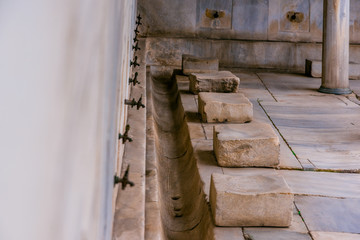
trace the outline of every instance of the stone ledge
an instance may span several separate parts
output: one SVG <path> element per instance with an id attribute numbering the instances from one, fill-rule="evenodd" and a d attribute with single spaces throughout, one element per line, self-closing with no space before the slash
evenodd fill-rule
<path id="1" fill-rule="evenodd" d="M 201 115 L 204 122 L 212 123 L 215 122 L 232 122 L 243 123 L 252 121 L 253 115 L 253 106 L 249 99 L 245 97 L 243 93 L 214 93 L 200 92 L 198 100 L 198 111 Z"/>
<path id="2" fill-rule="evenodd" d="M 322 61 L 306 59 L 305 68 L 305 74 L 308 76 L 319 78 L 323 77 L 322 76 Z M 358 63 L 349 62 L 349 79 L 356 80 L 360 80 L 360 64 Z"/>
<path id="3" fill-rule="evenodd" d="M 183 54 L 182 57 L 182 68 L 183 74 L 188 75 L 192 73 L 204 73 L 217 72 L 219 69 L 219 63 L 218 59 L 214 58 L 208 58 L 198 57 L 191 55 Z"/>
<path id="4" fill-rule="evenodd" d="M 211 178 L 210 197 L 211 208 L 215 224 L 218 226 L 237 226 L 241 227 L 250 226 L 260 226 L 287 227 L 291 224 L 293 213 L 293 206 L 294 196 L 283 178 L 277 174 L 233 176 L 214 173 Z"/>

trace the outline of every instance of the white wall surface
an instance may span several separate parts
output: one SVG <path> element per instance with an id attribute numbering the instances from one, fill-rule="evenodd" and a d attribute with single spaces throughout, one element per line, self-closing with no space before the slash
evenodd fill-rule
<path id="1" fill-rule="evenodd" d="M 116 166 L 121 166 L 121 162 L 116 163 L 117 155 L 122 156 L 122 150 L 117 148 L 117 134 L 123 131 L 127 112 L 122 103 L 128 95 L 128 79 L 132 31 L 135 19 L 136 0 L 106 0 L 102 1 L 90 0 L 0 0 L 0 240 L 60 240 L 111 239 L 113 184 L 113 177 Z"/>

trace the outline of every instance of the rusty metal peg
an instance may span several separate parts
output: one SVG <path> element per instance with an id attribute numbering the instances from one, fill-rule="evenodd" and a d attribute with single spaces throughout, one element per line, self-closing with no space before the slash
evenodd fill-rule
<path id="1" fill-rule="evenodd" d="M 140 66 L 140 65 L 137 61 L 137 56 L 135 56 L 134 59 L 134 61 L 130 61 L 130 67 L 133 66 L 134 66 L 135 69 L 136 66 Z"/>
<path id="2" fill-rule="evenodd" d="M 132 142 L 133 141 L 132 138 L 129 137 L 128 133 L 130 129 L 130 127 L 127 123 L 125 130 L 125 133 L 123 134 L 119 134 L 119 135 L 118 139 L 122 139 L 122 143 L 125 144 L 126 141 Z"/>
<path id="3" fill-rule="evenodd" d="M 134 45 L 133 44 L 132 49 L 136 51 L 138 50 L 140 50 L 142 49 L 138 47 L 138 43 L 140 42 L 136 42 L 136 45 Z"/>
<path id="4" fill-rule="evenodd" d="M 119 177 L 115 175 L 114 178 L 114 186 L 119 183 L 123 184 L 122 185 L 122 190 L 124 190 L 128 184 L 129 185 L 132 187 L 135 185 L 132 181 L 129 180 L 129 170 L 130 166 L 129 164 L 124 174 L 123 178 L 119 178 Z"/>
<path id="5" fill-rule="evenodd" d="M 131 84 L 132 83 L 134 87 L 136 84 L 140 84 L 141 83 L 137 80 L 138 72 L 135 72 L 134 77 L 133 78 L 129 78 L 129 84 Z"/>

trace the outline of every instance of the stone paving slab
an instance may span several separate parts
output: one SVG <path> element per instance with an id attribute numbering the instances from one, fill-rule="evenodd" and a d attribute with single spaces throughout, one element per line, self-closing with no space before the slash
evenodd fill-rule
<path id="1" fill-rule="evenodd" d="M 245 240 L 243 236 L 243 233 L 241 228 L 231 227 L 215 227 L 214 230 L 214 240 Z"/>
<path id="2" fill-rule="evenodd" d="M 254 229 L 246 228 L 245 230 L 245 234 L 249 236 L 251 240 L 312 240 L 312 238 L 307 233 L 303 233 L 288 231 L 282 229 L 278 229 L 272 228 L 274 229 L 264 228 Z"/>
<path id="3" fill-rule="evenodd" d="M 192 143 L 194 147 L 194 153 L 197 160 L 197 164 L 201 178 L 204 183 L 204 191 L 207 196 L 209 196 L 211 175 L 212 173 L 216 173 L 223 174 L 223 172 L 222 168 L 218 166 L 213 152 L 213 147 L 212 140 L 192 140 Z"/>
<path id="4" fill-rule="evenodd" d="M 278 173 L 283 176 L 290 187 L 295 194 L 302 195 L 327 196 L 332 197 L 360 198 L 360 174 L 349 174 L 339 173 L 325 172 L 303 171 L 299 171 L 279 170 Z"/>
<path id="5" fill-rule="evenodd" d="M 348 170 L 356 171 L 360 169 L 360 142 L 358 141 L 360 133 L 359 125 L 360 107 L 355 104 L 347 105 L 330 95 L 329 97 L 294 97 L 292 102 L 281 102 L 283 103 L 265 102 L 260 103 L 292 148 L 297 156 L 302 159 L 307 159 L 314 164 L 315 168 L 321 169 Z"/>
<path id="6" fill-rule="evenodd" d="M 342 232 L 353 233 L 360 234 L 360 229 L 359 225 L 360 221 L 360 199 L 342 199 L 322 197 L 300 196 L 295 196 L 295 203 L 307 225 L 310 231 L 337 232 Z"/>
<path id="7" fill-rule="evenodd" d="M 258 75 L 261 80 L 273 95 L 277 101 L 281 101 L 283 98 L 288 97 L 308 95 L 325 95 L 316 91 L 319 89 L 321 84 L 321 79 L 319 78 L 306 77 L 306 76 L 298 74 L 270 73 L 258 73 Z"/>
<path id="8" fill-rule="evenodd" d="M 293 219 L 291 225 L 287 228 L 280 228 L 258 227 L 253 227 L 249 228 L 249 227 L 244 228 L 244 233 L 246 234 L 254 240 L 270 240 L 268 239 L 285 240 L 312 240 L 305 225 L 302 219 L 295 208 L 293 210 Z"/>
<path id="9" fill-rule="evenodd" d="M 313 240 L 360 240 L 360 234 L 343 233 L 335 232 L 321 232 L 313 231 L 315 232 L 311 232 L 311 234 L 313 238 Z"/>

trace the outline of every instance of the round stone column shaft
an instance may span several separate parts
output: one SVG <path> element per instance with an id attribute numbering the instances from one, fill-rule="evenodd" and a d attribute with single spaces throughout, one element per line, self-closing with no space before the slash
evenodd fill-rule
<path id="1" fill-rule="evenodd" d="M 350 0 L 324 0 L 323 33 L 322 62 L 322 84 L 319 90 L 320 92 L 336 94 L 348 94 L 352 92 L 349 87 L 349 30 Z"/>

